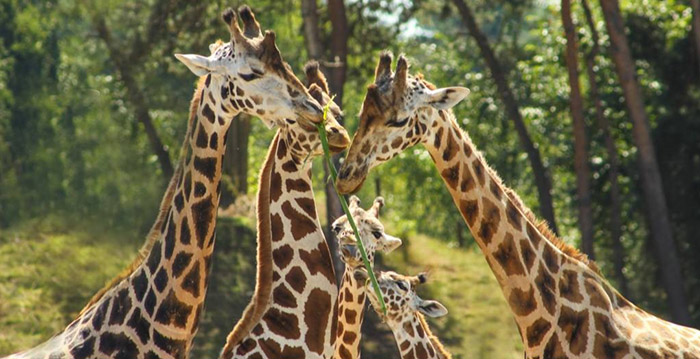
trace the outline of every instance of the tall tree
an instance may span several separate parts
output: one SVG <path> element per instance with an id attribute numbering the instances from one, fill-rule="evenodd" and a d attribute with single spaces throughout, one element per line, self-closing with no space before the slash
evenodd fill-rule
<path id="1" fill-rule="evenodd" d="M 651 138 L 649 122 L 645 108 L 640 87 L 635 76 L 635 66 L 630 51 L 622 17 L 620 11 L 618 0 L 600 0 L 609 36 L 611 53 L 622 89 L 633 126 L 633 138 L 638 150 L 638 162 L 652 240 L 659 263 L 665 289 L 667 293 L 669 309 L 673 320 L 682 324 L 690 323 L 690 317 L 683 287 L 683 279 L 675 243 L 673 239 L 667 206 L 653 143 Z"/>
<path id="2" fill-rule="evenodd" d="M 577 41 L 576 30 L 571 15 L 571 0 L 561 0 L 561 15 L 566 38 L 566 64 L 568 72 L 570 91 L 570 98 L 569 102 L 573 125 L 574 143 L 574 167 L 576 175 L 578 208 L 578 220 L 581 233 L 582 249 L 589 257 L 594 258 L 592 210 L 591 206 L 590 173 L 588 158 L 586 128 L 583 110 L 583 101 L 580 88 L 579 79 Z"/>
<path id="3" fill-rule="evenodd" d="M 147 24 L 143 29 L 135 29 L 129 36 L 125 35 L 126 39 L 116 39 L 105 18 L 105 14 L 90 7 L 93 27 L 107 48 L 110 59 L 114 66 L 125 89 L 126 99 L 131 105 L 134 116 L 143 126 L 152 149 L 156 155 L 164 178 L 168 179 L 172 176 L 173 168 L 167 148 L 163 143 L 154 124 L 149 110 L 148 97 L 137 77 L 137 73 L 143 66 L 145 60 L 159 41 L 165 40 L 167 36 L 172 36 L 168 30 L 168 21 L 176 12 L 185 13 L 182 9 L 188 6 L 187 2 L 182 1 L 158 0 L 150 6 Z M 196 9 L 190 15 L 203 11 L 206 7 L 199 5 L 191 5 L 190 9 Z M 196 21 L 196 17 L 189 16 L 190 21 Z"/>
<path id="4" fill-rule="evenodd" d="M 619 182 L 619 161 L 617 148 L 613 139 L 608 119 L 605 114 L 598 86 L 597 75 L 595 69 L 596 59 L 600 51 L 598 32 L 587 0 L 581 0 L 585 18 L 590 32 L 592 45 L 585 57 L 586 67 L 589 86 L 589 95 L 594 106 L 597 125 L 603 134 L 609 167 L 608 178 L 610 185 L 609 223 L 613 255 L 613 267 L 618 286 L 623 295 L 630 298 L 628 283 L 623 271 L 625 254 L 621 239 L 622 229 L 621 213 L 622 209 Z"/>
<path id="5" fill-rule="evenodd" d="M 479 27 L 471 10 L 463 0 L 452 0 L 458 9 L 464 24 L 476 42 L 496 84 L 500 96 L 506 108 L 506 114 L 513 122 L 522 146 L 526 152 L 532 168 L 536 187 L 538 191 L 540 210 L 542 215 L 554 232 L 558 234 L 555 218 L 551 188 L 551 181 L 543 164 L 539 150 L 532 141 L 524 122 L 517 102 L 508 82 L 507 77 L 487 38 Z"/>
<path id="6" fill-rule="evenodd" d="M 696 61 L 698 68 L 698 76 L 700 76 L 700 0 L 690 0 L 691 7 L 693 12 L 692 19 L 692 26 L 694 34 L 694 45 L 696 52 Z M 700 77 L 698 80 L 700 81 Z"/>

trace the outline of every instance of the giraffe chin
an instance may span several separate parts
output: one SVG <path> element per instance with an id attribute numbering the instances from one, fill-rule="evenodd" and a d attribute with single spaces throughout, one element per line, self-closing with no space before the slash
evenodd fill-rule
<path id="1" fill-rule="evenodd" d="M 360 178 L 356 178 L 340 179 L 340 177 L 336 183 L 336 185 L 340 194 L 347 195 L 355 193 L 361 189 L 367 177 L 366 174 Z"/>

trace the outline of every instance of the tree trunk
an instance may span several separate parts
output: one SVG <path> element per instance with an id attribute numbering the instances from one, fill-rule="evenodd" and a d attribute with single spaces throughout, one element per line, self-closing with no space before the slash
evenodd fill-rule
<path id="1" fill-rule="evenodd" d="M 526 152 L 533 170 L 534 178 L 538 193 L 541 214 L 554 232 L 558 233 L 556 224 L 551 191 L 551 181 L 542 162 L 539 150 L 533 143 L 522 118 L 517 102 L 508 84 L 506 77 L 485 35 L 481 31 L 476 22 L 471 10 L 463 0 L 452 0 L 459 10 L 462 19 L 470 34 L 475 40 L 497 86 L 499 94 L 506 108 L 506 114 L 513 122 L 522 146 Z"/>
<path id="2" fill-rule="evenodd" d="M 342 0 L 328 0 L 328 13 L 332 28 L 330 48 L 334 66 L 329 69 L 329 84 L 331 92 L 336 95 L 334 100 L 338 106 L 342 108 L 343 92 L 343 87 L 345 82 L 347 65 L 347 61 L 349 29 L 345 6 Z"/>
<path id="3" fill-rule="evenodd" d="M 301 5 L 302 18 L 304 22 L 304 35 L 306 48 L 310 59 L 321 60 L 323 55 L 323 46 L 319 36 L 318 11 L 316 0 L 302 0 Z"/>
<path id="4" fill-rule="evenodd" d="M 571 0 L 561 0 L 561 15 L 566 38 L 566 60 L 570 89 L 570 109 L 572 118 L 574 139 L 574 166 L 576 175 L 578 204 L 578 217 L 581 234 L 582 249 L 591 259 L 595 259 L 593 241 L 593 225 L 591 203 L 590 178 L 590 170 L 588 162 L 586 128 L 583 110 L 583 103 L 579 81 L 577 38 L 571 12 Z"/>
<path id="5" fill-rule="evenodd" d="M 652 140 L 650 134 L 649 122 L 645 110 L 640 87 L 635 77 L 635 66 L 630 52 L 622 18 L 617 0 L 600 0 L 601 5 L 611 43 L 611 53 L 623 91 L 625 99 L 633 125 L 633 137 L 638 150 L 638 157 L 641 181 L 646 203 L 651 235 L 659 261 L 659 265 L 668 297 L 668 303 L 672 319 L 681 324 L 687 324 L 691 321 L 684 292 L 682 274 L 675 244 L 673 240 L 670 222 L 660 174 Z"/>
<path id="6" fill-rule="evenodd" d="M 223 171 L 225 176 L 230 180 L 229 185 L 223 187 L 220 203 L 221 208 L 225 208 L 234 203 L 237 197 L 247 193 L 248 161 L 248 143 L 251 126 L 251 116 L 246 114 L 240 113 L 232 122 L 228 131 L 227 138 L 227 146 L 223 161 Z"/>
<path id="7" fill-rule="evenodd" d="M 693 13 L 692 21 L 692 25 L 694 34 L 694 42 L 696 53 L 696 63 L 698 67 L 698 76 L 699 76 L 698 80 L 700 81 L 700 0 L 690 0 L 691 5 Z"/>
<path id="8" fill-rule="evenodd" d="M 128 101 L 132 104 L 135 118 L 143 125 L 152 149 L 158 159 L 164 177 L 167 181 L 172 177 L 174 170 L 167 149 L 162 143 L 150 116 L 145 100 L 145 95 L 137 84 L 132 72 L 131 62 L 131 57 L 125 52 L 120 52 L 120 46 L 114 43 L 104 18 L 95 14 L 92 19 L 95 28 L 99 36 L 105 44 L 108 50 L 110 58 L 114 64 L 125 87 Z"/>
<path id="9" fill-rule="evenodd" d="M 621 240 L 621 230 L 622 226 L 621 215 L 621 200 L 619 186 L 619 162 L 617 149 L 612 136 L 608 119 L 605 115 L 598 87 L 597 79 L 594 67 L 596 59 L 600 51 L 599 42 L 599 36 L 587 0 L 581 0 L 582 5 L 593 43 L 590 52 L 585 56 L 587 73 L 590 90 L 590 98 L 594 105 L 596 117 L 596 122 L 603 134 L 609 165 L 610 197 L 610 228 L 613 257 L 614 274 L 618 283 L 618 287 L 622 294 L 631 299 L 627 281 L 623 271 L 624 267 L 625 255 Z"/>

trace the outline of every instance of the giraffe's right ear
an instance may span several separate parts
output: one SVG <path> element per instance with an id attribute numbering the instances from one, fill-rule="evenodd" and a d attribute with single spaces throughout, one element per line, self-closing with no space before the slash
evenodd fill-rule
<path id="1" fill-rule="evenodd" d="M 448 87 L 444 88 L 435 89 L 428 92 L 427 104 L 430 105 L 439 110 L 445 110 L 453 107 L 467 96 L 469 95 L 470 91 L 469 89 L 462 87 Z"/>
<path id="2" fill-rule="evenodd" d="M 214 67 L 212 63 L 209 58 L 200 55 L 190 54 L 175 54 L 175 57 L 187 66 L 195 75 L 199 76 L 203 76 L 208 74 L 212 72 Z"/>
<path id="3" fill-rule="evenodd" d="M 433 300 L 422 300 L 417 309 L 422 313 L 427 316 L 435 318 L 436 317 L 441 317 L 447 314 L 449 312 L 444 305 L 437 301 Z"/>

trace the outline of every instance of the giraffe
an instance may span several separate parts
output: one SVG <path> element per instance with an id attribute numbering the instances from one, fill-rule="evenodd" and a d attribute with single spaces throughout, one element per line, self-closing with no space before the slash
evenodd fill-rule
<path id="1" fill-rule="evenodd" d="M 241 319 L 228 336 L 219 358 L 329 358 L 332 354 L 337 315 L 336 303 L 338 291 L 330 252 L 317 216 L 311 177 L 311 157 L 322 155 L 321 141 L 316 127 L 297 123 L 297 119 L 289 118 L 280 127 L 270 147 L 259 178 L 258 213 L 259 233 L 266 233 L 258 245 L 258 279 L 254 296 Z M 346 131 L 336 122 L 342 115 L 340 108 L 330 100 L 325 79 L 318 69 L 318 63 L 309 63 L 305 69 L 310 82 L 309 91 L 322 105 L 330 107 L 325 126 L 331 151 L 340 152 L 351 143 Z"/>
<path id="2" fill-rule="evenodd" d="M 437 88 L 419 76 L 408 75 L 408 63 L 403 56 L 399 57 L 395 71 L 391 71 L 392 55 L 384 52 L 375 71 L 375 82 L 368 87 L 360 115 L 360 124 L 339 174 L 338 187 L 342 193 L 358 190 L 371 168 L 392 158 L 408 147 L 420 143 L 427 149 L 453 199 L 495 275 L 515 319 L 528 358 L 700 358 L 700 331 L 667 322 L 638 308 L 617 292 L 605 279 L 592 261 L 551 233 L 546 224 L 537 220 L 514 192 L 506 187 L 477 150 L 466 132 L 460 129 L 450 108 L 466 97 L 470 90 L 460 87 Z"/>
<path id="3" fill-rule="evenodd" d="M 416 276 L 405 276 L 392 271 L 383 271 L 376 274 L 378 283 L 387 307 L 386 316 L 382 311 L 375 292 L 368 287 L 368 296 L 375 311 L 383 321 L 387 323 L 394 335 L 396 343 L 402 359 L 450 359 L 451 355 L 443 346 L 437 337 L 433 335 L 424 317 L 442 317 L 448 313 L 447 309 L 440 302 L 433 300 L 425 300 L 419 297 L 416 292 L 417 286 L 427 281 L 427 276 L 423 273 Z M 354 276 L 358 281 L 368 284 L 368 275 L 365 267 L 357 267 L 354 271 Z"/>
<path id="4" fill-rule="evenodd" d="M 216 216 L 220 195 L 221 163 L 225 151 L 227 129 L 236 114 L 242 112 L 257 116 L 270 123 L 284 124 L 286 116 L 295 115 L 300 123 L 311 127 L 322 119 L 322 108 L 284 63 L 274 43 L 274 33 L 268 32 L 263 36 L 252 12 L 247 6 L 238 10 L 245 26 L 241 31 L 235 12 L 229 8 L 222 15 L 232 35 L 231 42 L 212 45 L 213 54 L 207 58 L 195 55 L 177 55 L 194 72 L 201 77 L 191 103 L 185 150 L 171 184 L 176 183 L 174 192 L 166 191 L 161 209 L 165 211 L 157 218 L 158 230 L 150 234 L 143 248 L 150 251 L 145 258 L 138 257 L 129 269 L 97 294 L 74 321 L 62 332 L 35 348 L 9 356 L 18 358 L 186 358 L 197 330 L 208 283 L 211 257 L 214 245 Z"/>
<path id="5" fill-rule="evenodd" d="M 346 264 L 340 287 L 338 299 L 338 323 L 335 342 L 334 359 L 356 359 L 360 357 L 360 349 L 361 329 L 364 316 L 366 289 L 364 282 L 358 282 L 353 275 L 354 269 L 359 266 L 363 266 L 361 255 L 357 250 L 355 236 L 346 216 L 342 216 L 332 223 L 332 229 L 338 239 L 341 253 L 340 258 Z M 383 225 L 378 219 L 380 210 L 384 205 L 383 197 L 377 197 L 369 209 L 365 210 L 360 207 L 360 201 L 358 197 L 352 196 L 349 202 L 349 208 L 358 228 L 359 234 L 366 251 L 369 262 L 373 265 L 375 252 L 379 250 L 385 253 L 391 252 L 402 244 L 402 240 L 385 233 Z"/>

